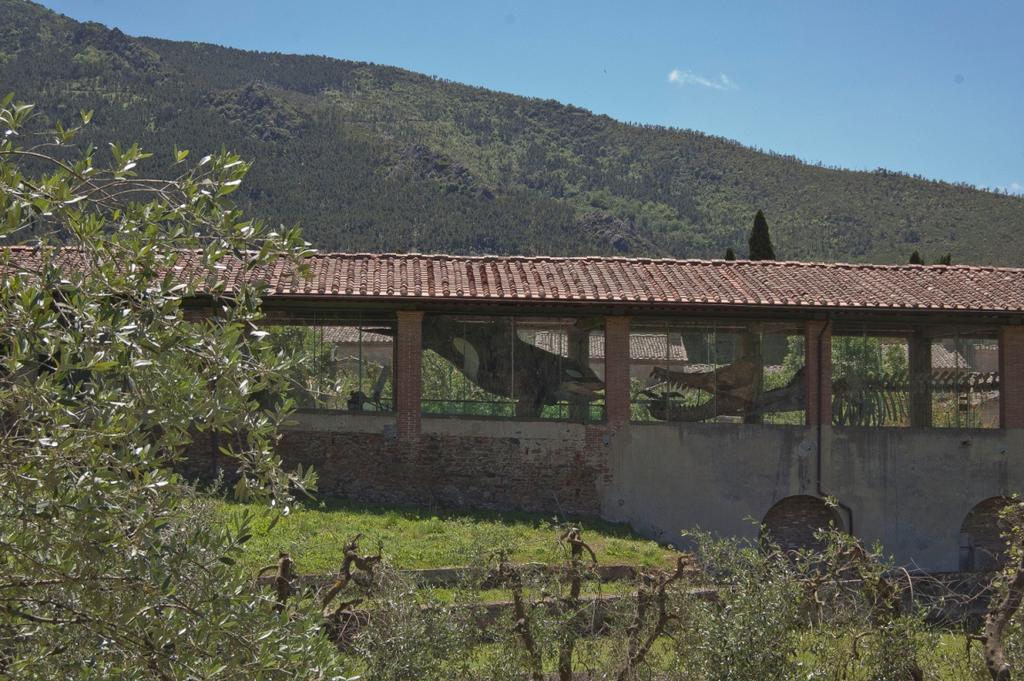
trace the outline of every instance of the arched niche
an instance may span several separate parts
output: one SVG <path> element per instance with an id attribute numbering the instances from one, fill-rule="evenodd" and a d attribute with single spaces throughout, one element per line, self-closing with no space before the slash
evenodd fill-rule
<path id="1" fill-rule="evenodd" d="M 772 541 L 785 551 L 800 549 L 822 550 L 825 544 L 814 535 L 818 532 L 829 527 L 844 528 L 839 514 L 821 498 L 808 495 L 796 495 L 783 498 L 777 502 L 768 510 L 762 522 L 761 537 Z"/>
<path id="2" fill-rule="evenodd" d="M 972 508 L 965 517 L 960 529 L 959 565 L 962 572 L 986 572 L 996 570 L 1003 566 L 1006 560 L 1006 545 L 1002 535 L 1006 528 L 1000 517 L 1001 511 L 1012 502 L 1008 497 L 996 496 L 983 500 Z"/>

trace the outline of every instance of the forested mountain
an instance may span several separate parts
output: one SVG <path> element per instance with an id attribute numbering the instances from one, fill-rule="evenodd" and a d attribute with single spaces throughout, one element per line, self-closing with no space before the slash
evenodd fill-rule
<path id="1" fill-rule="evenodd" d="M 462 85 L 394 68 L 318 57 L 249 52 L 203 44 L 130 37 L 96 23 L 80 23 L 23 0 L 0 0 L 0 93 L 14 91 L 20 100 L 35 102 L 46 118 L 71 122 L 82 108 L 96 111 L 88 140 L 104 148 L 109 141 L 136 142 L 157 154 L 158 168 L 168 168 L 174 145 L 200 153 L 226 147 L 256 163 L 239 196 L 249 212 L 273 222 L 299 223 L 316 247 L 334 250 L 448 251 L 461 253 L 598 254 L 720 257 L 730 245 L 744 258 L 747 234 L 757 208 L 765 210 L 778 258 L 902 262 L 916 249 L 930 262 L 949 251 L 958 262 L 1024 265 L 1024 199 L 884 171 L 858 172 L 823 168 L 692 131 L 623 124 L 575 107 Z"/>

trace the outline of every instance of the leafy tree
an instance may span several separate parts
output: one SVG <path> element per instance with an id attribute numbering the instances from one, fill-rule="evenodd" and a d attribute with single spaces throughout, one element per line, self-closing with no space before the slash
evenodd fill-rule
<path id="1" fill-rule="evenodd" d="M 775 260 L 775 254 L 770 237 L 768 225 L 765 217 L 763 211 L 759 209 L 755 216 L 753 225 L 749 239 L 749 260 Z"/>
<path id="2" fill-rule="evenodd" d="M 736 259 L 735 253 L 731 247 L 728 247 L 723 258 L 727 261 L 735 261 Z"/>
<path id="3" fill-rule="evenodd" d="M 938 259 L 937 264 L 944 265 L 951 265 L 951 253 L 948 253 Z"/>
<path id="4" fill-rule="evenodd" d="M 924 261 L 917 250 L 914 250 L 911 255 L 908 262 L 910 264 L 922 265 L 925 264 Z"/>
<path id="5" fill-rule="evenodd" d="M 230 202 L 249 165 L 230 153 L 219 153 L 189 164 L 187 151 L 175 151 L 176 178 L 156 181 L 137 176 L 136 166 L 149 156 L 137 147 L 110 146 L 108 163 L 94 147 L 75 147 L 81 126 L 33 133 L 33 108 L 6 97 L 0 107 L 0 239 L 31 244 L 35 249 L 0 249 L 0 566 L 0 676 L 23 679 L 228 679 L 341 678 L 336 651 L 320 630 L 309 599 L 294 597 L 281 609 L 233 565 L 249 536 L 250 516 L 240 514 L 230 528 L 214 520 L 197 489 L 176 472 L 190 441 L 223 432 L 224 453 L 239 469 L 233 487 L 239 497 L 269 500 L 285 513 L 296 490 L 310 489 L 316 479 L 308 472 L 285 473 L 272 450 L 275 429 L 291 406 L 286 398 L 272 411 L 260 408 L 251 395 L 278 388 L 289 360 L 272 352 L 258 327 L 260 290 L 245 283 L 229 294 L 220 283 L 210 287 L 215 314 L 190 322 L 182 302 L 195 288 L 168 275 L 186 247 L 200 272 L 211 272 L 228 257 L 238 258 L 247 272 L 277 257 L 304 255 L 305 247 L 296 230 L 274 233 L 242 215 Z"/>

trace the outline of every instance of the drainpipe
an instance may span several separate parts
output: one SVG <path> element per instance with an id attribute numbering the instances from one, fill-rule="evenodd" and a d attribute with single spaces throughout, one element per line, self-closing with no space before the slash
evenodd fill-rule
<path id="1" fill-rule="evenodd" d="M 818 402 L 816 409 L 817 414 L 816 425 L 816 489 L 818 496 L 823 498 L 831 496 L 824 488 L 822 471 L 823 467 L 823 422 L 826 415 L 826 410 L 822 404 L 823 373 L 822 368 L 825 331 L 831 326 L 831 318 L 827 316 L 826 321 L 818 333 L 817 342 L 816 371 L 816 382 L 817 388 L 815 397 Z M 852 508 L 842 502 L 837 497 L 833 497 L 836 501 L 837 506 L 845 513 L 847 521 L 847 530 L 850 535 L 854 535 L 853 513 Z M 826 405 L 828 414 L 831 414 L 831 405 Z"/>

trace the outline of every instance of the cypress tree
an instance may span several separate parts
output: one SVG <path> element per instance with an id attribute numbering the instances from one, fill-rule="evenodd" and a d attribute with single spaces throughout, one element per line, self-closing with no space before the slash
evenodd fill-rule
<path id="1" fill-rule="evenodd" d="M 909 264 L 921 265 L 925 264 L 922 258 L 917 250 L 914 250 L 911 255 L 909 260 Z"/>
<path id="2" fill-rule="evenodd" d="M 775 255 L 770 236 L 767 222 L 762 210 L 759 209 L 755 216 L 753 225 L 749 239 L 749 260 L 775 260 Z"/>
<path id="3" fill-rule="evenodd" d="M 735 261 L 736 259 L 735 253 L 731 247 L 728 247 L 725 253 L 724 260 L 729 261 Z"/>

